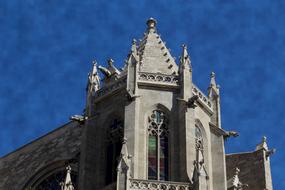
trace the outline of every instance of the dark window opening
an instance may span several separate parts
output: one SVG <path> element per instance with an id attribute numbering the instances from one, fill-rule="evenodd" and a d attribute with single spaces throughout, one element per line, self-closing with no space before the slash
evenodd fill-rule
<path id="1" fill-rule="evenodd" d="M 118 158 L 119 158 L 122 147 L 123 133 L 123 122 L 122 122 L 119 120 L 115 119 L 112 123 L 109 128 L 108 134 L 107 151 L 106 170 L 106 184 L 110 184 L 116 181 L 117 175 Z"/>

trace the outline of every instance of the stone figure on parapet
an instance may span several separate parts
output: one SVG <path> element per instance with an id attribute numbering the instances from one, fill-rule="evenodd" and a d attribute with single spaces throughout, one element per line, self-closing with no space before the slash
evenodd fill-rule
<path id="1" fill-rule="evenodd" d="M 92 72 L 88 74 L 88 91 L 91 92 L 97 92 L 95 91 L 99 90 L 100 86 L 100 78 L 98 74 L 97 67 L 97 62 L 95 61 L 92 62 L 93 64 Z"/>
<path id="2" fill-rule="evenodd" d="M 111 72 L 106 68 L 100 65 L 98 68 L 106 78 L 109 78 L 111 76 Z"/>

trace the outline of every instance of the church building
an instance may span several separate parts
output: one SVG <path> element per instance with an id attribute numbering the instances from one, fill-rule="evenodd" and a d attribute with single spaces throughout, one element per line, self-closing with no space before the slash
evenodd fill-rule
<path id="1" fill-rule="evenodd" d="M 94 60 L 92 69 L 88 76 L 88 80 L 85 112 L 81 115 L 71 116 L 71 121 L 49 133 L 0 158 L 0 190 L 247 190 L 273 190 L 270 167 L 270 156 L 274 153 L 274 149 L 268 149 L 265 136 L 257 145 L 255 150 L 240 153 L 226 154 L 224 144 L 226 139 L 238 136 L 237 132 L 224 130 L 221 125 L 220 89 L 215 80 L 215 73 L 210 73 L 209 86 L 205 94 L 192 82 L 192 64 L 186 45 L 182 45 L 181 54 L 178 60 L 173 57 L 158 33 L 156 20 L 151 18 L 147 20 L 147 28 L 141 40 L 133 40 L 130 51 L 124 64 L 123 68 L 117 68 L 112 59 L 107 60 L 107 67 L 99 66 Z"/>

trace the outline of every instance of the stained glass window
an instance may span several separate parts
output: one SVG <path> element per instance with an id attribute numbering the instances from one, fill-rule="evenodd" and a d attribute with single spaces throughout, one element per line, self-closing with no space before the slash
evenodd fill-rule
<path id="1" fill-rule="evenodd" d="M 169 168 L 168 159 L 168 121 L 163 112 L 159 110 L 154 110 L 149 118 L 149 123 L 148 130 L 149 134 L 148 141 L 148 179 L 157 180 L 168 180 L 168 166 Z"/>
<path id="2" fill-rule="evenodd" d="M 120 155 L 121 150 L 122 146 L 123 132 L 123 122 L 122 122 L 119 120 L 115 119 L 112 123 L 109 128 L 108 134 L 107 153 L 106 172 L 106 184 L 109 184 L 115 181 L 116 181 L 117 174 L 118 158 Z"/>
<path id="3" fill-rule="evenodd" d="M 157 137 L 153 135 L 151 135 L 149 136 L 148 157 L 148 173 L 149 179 L 151 179 L 156 180 L 157 178 Z"/>

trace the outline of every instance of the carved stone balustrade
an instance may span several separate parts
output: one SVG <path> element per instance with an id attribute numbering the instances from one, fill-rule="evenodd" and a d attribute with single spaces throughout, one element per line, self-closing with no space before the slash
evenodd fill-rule
<path id="1" fill-rule="evenodd" d="M 125 87 L 127 78 L 125 77 L 127 76 L 123 76 L 123 77 L 118 79 L 118 80 L 104 86 L 96 92 L 95 96 L 96 98 L 101 97 L 112 92 L 117 90 L 123 87 Z"/>
<path id="2" fill-rule="evenodd" d="M 174 75 L 168 75 L 157 73 L 151 73 L 143 72 L 139 72 L 139 78 L 138 76 L 139 82 L 149 84 L 163 85 L 170 86 L 177 86 L 178 88 L 179 81 L 178 76 Z"/>
<path id="3" fill-rule="evenodd" d="M 148 180 L 134 179 L 130 179 L 130 190 L 191 190 L 191 188 L 190 183 L 177 182 L 165 181 Z"/>
<path id="4" fill-rule="evenodd" d="M 193 83 L 193 86 L 192 90 L 193 94 L 198 96 L 200 98 L 198 99 L 201 104 L 205 106 L 204 107 L 209 111 L 212 112 L 212 104 L 211 102 L 206 95 L 204 95 L 202 91 L 196 86 Z"/>

